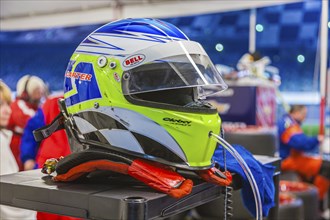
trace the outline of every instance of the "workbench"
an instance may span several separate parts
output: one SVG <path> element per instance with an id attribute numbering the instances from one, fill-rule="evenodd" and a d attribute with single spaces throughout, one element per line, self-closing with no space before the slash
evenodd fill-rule
<path id="1" fill-rule="evenodd" d="M 116 175 L 112 178 L 86 178 L 80 181 L 65 183 L 52 181 L 50 176 L 41 173 L 40 170 L 35 170 L 0 176 L 0 204 L 28 209 L 88 219 L 106 220 L 131 219 L 137 220 L 166 218 L 201 205 L 218 198 L 222 196 L 223 187 L 218 186 L 198 180 L 194 180 L 194 185 L 192 193 L 180 199 L 175 199 L 165 194 L 158 192 L 127 176 L 120 176 Z M 265 164 L 271 164 L 276 166 L 276 172 L 274 176 L 279 175 L 280 163 L 280 159 L 278 158 L 263 156 L 255 156 L 258 160 Z M 275 185 L 278 185 L 278 178 L 275 178 Z M 274 207 L 275 215 L 278 207 Z"/>

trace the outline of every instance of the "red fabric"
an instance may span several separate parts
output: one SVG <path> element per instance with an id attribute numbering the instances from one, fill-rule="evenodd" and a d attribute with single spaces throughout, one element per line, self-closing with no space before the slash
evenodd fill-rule
<path id="1" fill-rule="evenodd" d="M 21 139 L 21 135 L 20 135 L 13 133 L 12 138 L 10 145 L 11 150 L 16 160 L 17 164 L 19 168 L 19 171 L 23 171 L 24 169 L 23 164 L 20 158 L 20 147 Z"/>
<path id="2" fill-rule="evenodd" d="M 223 172 L 222 173 L 228 178 L 224 179 L 215 174 L 217 172 L 222 172 L 214 167 L 207 170 L 205 170 L 199 171 L 197 172 L 201 178 L 207 182 L 210 182 L 219 185 L 223 186 L 227 186 L 231 184 L 232 180 L 232 176 L 230 172 L 226 171 L 227 172 Z"/>
<path id="3" fill-rule="evenodd" d="M 63 98 L 63 96 L 52 96 L 54 97 L 49 97 L 45 102 L 42 107 L 43 112 L 45 117 L 45 124 L 50 124 L 56 117 L 60 112 L 60 109 L 58 104 L 58 100 L 61 98 Z"/>
<path id="4" fill-rule="evenodd" d="M 327 194 L 328 190 L 329 192 L 330 184 L 330 180 L 320 175 L 319 175 L 315 177 L 313 184 L 318 188 L 318 193 L 320 201 L 321 200 L 323 200 Z"/>
<path id="5" fill-rule="evenodd" d="M 289 204 L 296 200 L 296 198 L 290 193 L 284 192 L 280 192 L 279 195 L 279 203 L 280 205 Z"/>
<path id="6" fill-rule="evenodd" d="M 310 187 L 307 183 L 301 182 L 291 181 L 281 180 L 279 184 L 280 190 L 282 192 L 296 192 L 307 191 Z"/>
<path id="7" fill-rule="evenodd" d="M 62 182 L 72 181 L 87 173 L 92 172 L 96 170 L 108 170 L 124 174 L 128 174 L 133 177 L 145 183 L 149 186 L 155 189 L 165 193 L 175 198 L 180 198 L 190 193 L 192 189 L 193 183 L 191 180 L 187 180 L 175 172 L 162 166 L 157 167 L 155 163 L 149 163 L 145 161 L 139 160 L 134 161 L 131 166 L 123 163 L 115 162 L 107 160 L 96 160 L 92 161 L 89 161 L 72 168 L 66 173 L 58 175 L 53 178 L 56 181 L 64 181 Z"/>
<path id="8" fill-rule="evenodd" d="M 27 102 L 20 99 L 16 99 L 15 101 L 11 103 L 11 107 L 12 113 L 7 128 L 12 131 L 13 131 L 13 134 L 12 139 L 10 145 L 12 152 L 15 158 L 21 172 L 23 169 L 23 165 L 20 158 L 20 150 L 21 134 L 16 133 L 15 128 L 18 127 L 23 131 L 28 121 L 31 117 L 31 115 L 24 113 L 24 110 L 19 106 L 18 102 L 24 102 L 27 110 L 35 113 L 37 109 L 35 106 L 31 105 Z"/>
<path id="9" fill-rule="evenodd" d="M 71 217 L 67 216 L 63 216 L 49 213 L 41 212 L 37 212 L 37 220 L 82 220 L 79 218 Z"/>
<path id="10" fill-rule="evenodd" d="M 36 159 L 37 164 L 41 169 L 47 159 L 54 158 L 58 158 L 61 156 L 65 156 L 70 154 L 70 148 L 69 144 L 68 139 L 64 130 L 59 130 L 46 139 L 41 142 L 38 153 Z M 45 124 L 48 125 L 60 112 L 58 104 L 58 99 L 64 96 L 56 96 L 54 97 L 49 97 L 46 101 L 42 107 L 42 110 L 44 114 L 45 120 Z M 37 220 L 81 220 L 80 218 L 76 218 L 67 216 L 63 216 L 49 213 L 41 212 L 37 212 Z"/>
<path id="11" fill-rule="evenodd" d="M 290 155 L 290 156 L 283 160 L 281 164 L 281 167 L 282 171 L 294 171 L 298 173 L 302 176 L 308 179 L 309 179 L 315 176 L 319 173 L 322 163 L 322 159 L 319 157 L 313 157 L 305 156 L 302 152 L 295 150 L 291 150 Z"/>
<path id="12" fill-rule="evenodd" d="M 32 105 L 25 101 L 20 99 L 16 99 L 13 103 L 12 101 L 10 108 L 11 106 L 12 113 L 9 122 L 8 127 L 10 130 L 14 130 L 15 126 L 19 126 L 19 127 L 23 128 L 26 126 L 27 122 L 31 117 L 30 115 L 24 113 L 22 108 L 19 106 L 18 102 L 24 102 L 27 108 L 28 109 L 32 111 L 36 112 L 38 108 L 37 108 L 33 105 Z"/>
<path id="13" fill-rule="evenodd" d="M 58 158 L 62 156 L 65 156 L 71 153 L 68 139 L 66 135 L 65 130 L 59 130 L 54 133 L 49 137 L 47 139 L 43 140 L 39 148 L 36 159 L 37 165 L 41 168 L 47 159 L 54 158 Z M 50 124 L 55 117 L 61 112 L 58 105 L 58 99 L 63 97 L 61 96 L 55 96 L 47 99 L 42 108 L 44 114 L 45 120 L 46 125 Z"/>
<path id="14" fill-rule="evenodd" d="M 54 133 L 49 137 L 42 142 L 39 149 L 36 159 L 38 165 L 40 169 L 46 161 L 47 159 L 54 158 L 58 158 L 61 156 L 65 156 L 71 153 L 70 148 L 70 147 L 68 143 L 68 139 L 64 130 L 61 130 Z"/>
<path id="15" fill-rule="evenodd" d="M 68 181 L 72 181 L 78 178 L 86 173 L 88 173 L 92 172 L 96 170 L 108 170 L 124 174 L 127 174 L 127 172 L 129 165 L 117 162 L 113 162 L 108 160 L 96 160 L 92 161 L 89 161 L 72 168 L 66 173 L 58 175 L 53 178 L 56 181 L 64 181 L 64 182 Z"/>
<path id="16" fill-rule="evenodd" d="M 282 171 L 294 171 L 296 172 L 303 177 L 307 179 L 309 179 L 315 176 L 313 184 L 318 188 L 319 196 L 320 199 L 323 199 L 330 187 L 330 181 L 324 177 L 319 175 L 319 172 L 321 168 L 322 164 L 322 158 L 320 157 L 315 157 L 317 158 L 306 156 L 300 152 L 295 150 L 291 150 L 291 152 L 290 156 L 283 160 L 281 164 L 281 167 Z"/>
<path id="17" fill-rule="evenodd" d="M 162 165 L 159 166 L 155 163 L 144 161 L 145 160 L 135 159 L 131 165 L 128 169 L 128 174 L 136 179 L 138 179 L 152 188 L 162 192 L 166 193 L 175 198 L 180 198 L 190 193 L 192 189 L 193 184 L 191 180 L 187 180 L 183 177 L 169 168 Z"/>
<path id="18" fill-rule="evenodd" d="M 176 198 L 178 199 L 183 197 L 191 193 L 193 185 L 193 181 L 189 179 L 187 179 L 177 188 L 173 188 L 168 191 L 168 195 L 169 195 L 174 198 Z"/>

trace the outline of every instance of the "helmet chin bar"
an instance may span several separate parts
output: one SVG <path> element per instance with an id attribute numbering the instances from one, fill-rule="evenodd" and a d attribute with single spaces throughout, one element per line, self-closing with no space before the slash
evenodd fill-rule
<path id="1" fill-rule="evenodd" d="M 79 151 L 86 150 L 90 148 L 99 149 L 105 149 L 108 151 L 113 152 L 119 155 L 123 153 L 123 156 L 132 158 L 134 157 L 141 158 L 153 161 L 167 165 L 172 167 L 176 169 L 188 170 L 192 171 L 199 170 L 206 170 L 214 166 L 214 160 L 210 166 L 200 167 L 190 167 L 189 164 L 178 163 L 170 162 L 161 158 L 130 151 L 115 147 L 109 144 L 101 143 L 96 141 L 84 139 L 82 135 L 76 125 L 72 116 L 68 112 L 65 103 L 64 99 L 60 99 L 59 104 L 60 110 L 63 115 L 66 132 L 68 136 L 69 142 L 71 139 L 70 145 L 71 147 L 73 143 L 78 150 Z M 71 140 L 74 139 L 74 141 Z"/>

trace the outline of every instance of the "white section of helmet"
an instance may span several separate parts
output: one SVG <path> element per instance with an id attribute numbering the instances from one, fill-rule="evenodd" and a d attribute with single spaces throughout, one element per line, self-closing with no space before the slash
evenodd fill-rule
<path id="1" fill-rule="evenodd" d="M 117 147 L 135 152 L 143 154 L 145 154 L 145 153 L 139 143 L 131 132 L 127 130 L 114 129 L 108 130 L 110 129 L 104 129 L 100 130 L 100 132 L 107 140 L 111 145 Z"/>

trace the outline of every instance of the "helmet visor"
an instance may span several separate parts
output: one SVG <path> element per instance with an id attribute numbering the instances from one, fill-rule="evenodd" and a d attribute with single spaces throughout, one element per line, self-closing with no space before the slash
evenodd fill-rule
<path id="1" fill-rule="evenodd" d="M 140 65 L 124 72 L 123 77 L 123 92 L 125 95 L 142 93 L 163 90 L 193 87 L 203 87 L 208 94 L 203 95 L 207 95 L 224 90 L 228 87 L 224 82 L 220 74 L 216 69 L 204 50 L 197 42 L 186 42 L 172 42 L 160 45 L 161 48 L 154 47 L 148 50 L 146 57 L 156 54 L 156 59 L 152 60 L 148 60 Z M 156 52 L 157 48 L 163 56 L 157 56 Z M 166 49 L 163 47 L 167 44 L 171 44 Z M 139 52 L 141 54 L 145 54 L 147 53 Z"/>

